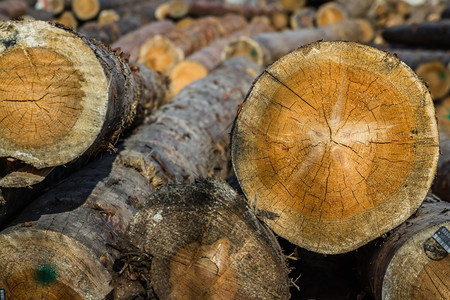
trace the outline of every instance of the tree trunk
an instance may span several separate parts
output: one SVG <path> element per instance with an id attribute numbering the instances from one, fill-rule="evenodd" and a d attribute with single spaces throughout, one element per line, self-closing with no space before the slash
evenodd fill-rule
<path id="1" fill-rule="evenodd" d="M 78 19 L 82 21 L 87 21 L 95 18 L 99 14 L 101 10 L 119 7 L 122 6 L 128 6 L 137 4 L 143 0 L 72 0 L 72 10 Z"/>
<path id="2" fill-rule="evenodd" d="M 28 7 L 26 2 L 19 0 L 10 0 L 6 1 L 0 2 L 0 14 L 5 16 L 11 19 L 17 18 L 26 14 L 27 10 Z"/>
<path id="3" fill-rule="evenodd" d="M 143 205 L 130 224 L 127 234 L 133 246 L 151 257 L 151 274 L 153 289 L 160 299 L 289 299 L 289 284 L 288 273 L 280 246 L 272 232 L 260 222 L 241 197 L 227 184 L 210 179 L 208 180 L 198 180 L 191 185 L 181 184 L 168 186 L 153 194 Z"/>
<path id="4" fill-rule="evenodd" d="M 383 38 L 387 41 L 393 43 L 402 43 L 410 45 L 419 45 L 429 47 L 442 47 L 444 48 L 450 46 L 450 20 L 443 20 L 436 22 L 425 22 L 417 24 L 405 24 L 386 28 L 383 32 Z"/>
<path id="5" fill-rule="evenodd" d="M 125 229 L 140 205 L 159 187 L 173 181 L 191 181 L 198 176 L 225 173 L 229 163 L 224 154 L 228 139 L 226 129 L 234 118 L 237 106 L 254 78 L 260 71 L 256 65 L 244 59 L 228 60 L 205 78 L 191 85 L 191 89 L 181 93 L 139 127 L 131 137 L 127 139 L 118 155 L 107 155 L 97 160 L 36 200 L 0 235 L 0 285 L 12 299 L 25 299 L 42 296 L 51 300 L 67 293 L 70 299 L 102 299 L 115 287 L 110 284 L 115 261 L 121 253 L 116 250 L 120 247 Z M 13 289 L 20 284 L 21 289 Z"/>
<path id="6" fill-rule="evenodd" d="M 188 15 L 193 17 L 216 16 L 224 16 L 228 14 L 238 14 L 243 16 L 248 19 L 257 16 L 269 16 L 276 12 L 281 12 L 279 8 L 272 6 L 257 6 L 245 5 L 231 4 L 218 2 L 196 1 L 169 1 L 169 15 L 174 18 L 181 18 Z"/>
<path id="7" fill-rule="evenodd" d="M 249 36 L 264 32 L 273 32 L 274 30 L 266 20 L 262 18 L 257 18 L 242 30 L 234 33 L 228 37 L 216 41 L 207 46 L 200 49 L 175 66 L 170 73 L 170 90 L 172 95 L 176 95 L 180 90 L 194 81 L 204 77 L 218 65 L 222 62 L 221 54 L 226 45 L 231 41 L 241 36 Z"/>
<path id="8" fill-rule="evenodd" d="M 380 45 L 373 45 L 377 48 L 381 50 L 386 51 L 397 56 L 402 61 L 414 70 L 418 68 L 421 64 L 428 62 L 434 61 L 438 61 L 447 66 L 450 62 L 450 51 L 435 50 L 413 49 L 402 49 L 387 47 Z"/>
<path id="9" fill-rule="evenodd" d="M 7 167 L 6 173 L 2 170 L 1 186 L 16 187 L 34 184 L 42 180 L 41 169 L 50 168 L 72 162 L 82 155 L 92 156 L 114 143 L 124 130 L 142 120 L 145 115 L 161 105 L 165 96 L 164 78 L 155 72 L 142 66 L 131 65 L 102 45 L 98 45 L 86 38 L 75 33 L 41 21 L 8 22 L 0 28 L 2 37 L 0 42 L 4 45 L 0 60 L 1 70 L 0 77 L 3 84 L 0 99 L 0 158 Z M 36 171 L 38 176 L 25 176 L 31 169 Z"/>
<path id="10" fill-rule="evenodd" d="M 147 41 L 140 47 L 139 62 L 155 70 L 165 73 L 169 73 L 175 65 L 191 54 L 215 40 L 222 38 L 241 28 L 246 25 L 246 21 L 242 17 L 235 15 L 229 15 L 222 18 L 208 17 L 200 19 L 191 26 L 183 28 L 177 28 L 168 33 L 166 36 L 158 35 Z"/>
<path id="11" fill-rule="evenodd" d="M 139 28 L 123 36 L 111 45 L 112 48 L 119 48 L 125 53 L 130 55 L 130 61 L 137 61 L 139 57 L 139 50 L 142 45 L 149 39 L 156 35 L 165 35 L 175 28 L 175 24 L 167 19 L 163 21 L 153 22 Z"/>
<path id="12" fill-rule="evenodd" d="M 393 231 L 391 235 L 378 247 L 370 261 L 370 273 L 371 287 L 376 299 L 447 299 L 450 294 L 450 259 L 448 252 L 450 233 L 450 204 L 428 198 L 411 218 Z M 439 236 L 444 236 L 447 231 L 447 237 L 440 240 Z M 443 249 L 444 242 L 445 240 L 447 249 Z"/>
<path id="13" fill-rule="evenodd" d="M 234 56 L 239 56 L 243 55 L 261 65 L 268 65 L 284 55 L 296 49 L 300 46 L 320 40 L 328 41 L 333 40 L 341 40 L 358 41 L 364 39 L 364 33 L 359 23 L 351 20 L 346 21 L 319 28 L 311 29 L 304 29 L 292 31 L 287 31 L 271 33 L 265 33 L 253 36 L 250 38 L 243 37 L 231 42 L 223 51 L 222 57 L 227 58 Z"/>
<path id="14" fill-rule="evenodd" d="M 266 221 L 276 233 L 297 245 L 315 252 L 333 254 L 351 251 L 380 236 L 405 221 L 421 203 L 431 185 L 435 173 L 439 153 L 437 128 L 433 103 L 427 88 L 412 70 L 395 57 L 377 49 L 356 43 L 339 42 L 318 42 L 303 47 L 285 56 L 267 68 L 254 84 L 235 120 L 231 144 L 234 170 L 248 201 L 267 215 Z"/>

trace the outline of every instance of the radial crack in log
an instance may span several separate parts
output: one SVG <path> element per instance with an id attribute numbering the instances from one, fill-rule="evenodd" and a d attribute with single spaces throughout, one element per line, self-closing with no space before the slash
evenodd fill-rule
<path id="1" fill-rule="evenodd" d="M 439 151 L 438 135 L 432 100 L 426 87 L 413 71 L 394 56 L 371 47 L 351 42 L 319 42 L 305 46 L 285 56 L 267 68 L 252 87 L 235 121 L 232 137 L 232 157 L 236 175 L 247 198 L 259 209 L 273 213 L 279 217 L 266 220 L 275 232 L 301 247 L 321 253 L 341 253 L 353 250 L 397 226 L 407 219 L 423 200 L 432 182 L 436 169 Z"/>

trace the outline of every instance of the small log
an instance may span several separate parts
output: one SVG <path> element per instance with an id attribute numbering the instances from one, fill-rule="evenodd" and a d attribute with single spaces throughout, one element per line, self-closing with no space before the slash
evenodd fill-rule
<path id="1" fill-rule="evenodd" d="M 98 45 L 86 38 L 68 30 L 42 21 L 29 21 L 15 22 L 11 21 L 0 26 L 1 38 L 0 45 L 0 78 L 3 85 L 0 94 L 0 158 L 8 168 L 6 174 L 2 173 L 0 186 L 16 187 L 34 184 L 46 177 L 41 175 L 44 169 L 69 163 L 84 155 L 92 156 L 112 144 L 125 129 L 135 124 L 160 105 L 165 97 L 164 78 L 155 72 L 142 66 L 131 65 L 102 45 Z"/>
<path id="2" fill-rule="evenodd" d="M 38 0 L 36 6 L 39 9 L 51 12 L 56 15 L 58 15 L 62 13 L 65 9 L 70 9 L 72 0 Z"/>
<path id="3" fill-rule="evenodd" d="M 184 184 L 170 185 L 153 194 L 143 205 L 130 224 L 127 234 L 133 246 L 151 257 L 151 275 L 153 288 L 157 296 L 162 299 L 289 299 L 289 281 L 283 255 L 280 247 L 273 233 L 259 221 L 243 199 L 227 184 L 209 179 L 210 180 L 198 180 L 192 184 Z"/>
<path id="4" fill-rule="evenodd" d="M 421 64 L 416 68 L 415 72 L 426 82 L 431 93 L 432 98 L 436 100 L 447 96 L 450 90 L 450 71 L 447 66 L 440 61 L 429 61 Z"/>
<path id="5" fill-rule="evenodd" d="M 55 20 L 59 23 L 75 30 L 78 28 L 78 21 L 75 17 L 71 11 L 65 11 Z"/>
<path id="6" fill-rule="evenodd" d="M 438 133 L 432 99 L 425 85 L 412 70 L 394 56 L 374 48 L 356 42 L 315 42 L 290 53 L 268 67 L 253 85 L 235 120 L 231 141 L 233 166 L 241 187 L 251 206 L 265 213 L 265 220 L 277 234 L 302 247 L 319 253 L 334 254 L 351 251 L 378 237 L 404 222 L 423 201 L 435 174 L 439 152 Z"/>
<path id="7" fill-rule="evenodd" d="M 149 39 L 156 35 L 165 35 L 175 28 L 175 25 L 172 21 L 166 20 L 163 21 L 153 22 L 143 26 L 139 28 L 124 35 L 116 41 L 110 46 L 113 48 L 119 48 L 125 53 L 130 55 L 130 61 L 138 61 L 140 47 Z"/>
<path id="8" fill-rule="evenodd" d="M 94 19 L 102 10 L 114 8 L 122 6 L 129 6 L 140 3 L 143 0 L 72 0 L 72 10 L 77 18 L 82 21 L 86 21 Z"/>
<path id="9" fill-rule="evenodd" d="M 427 198 L 422 205 L 413 216 L 393 231 L 388 238 L 384 240 L 378 248 L 369 262 L 370 266 L 369 274 L 371 286 L 375 299 L 443 299 L 447 299 L 450 294 L 450 258 L 446 249 L 442 248 L 441 239 L 435 237 L 444 236 L 444 231 L 450 232 L 450 204 L 448 203 Z M 449 234 L 446 239 L 448 248 Z"/>
<path id="10" fill-rule="evenodd" d="M 277 30 L 282 30 L 287 28 L 289 24 L 289 17 L 287 13 L 282 11 L 278 12 L 274 12 L 273 14 L 271 14 L 270 18 L 272 26 Z"/>
<path id="11" fill-rule="evenodd" d="M 97 19 L 97 23 L 100 25 L 112 23 L 118 21 L 120 18 L 120 16 L 115 10 L 111 9 L 105 9 L 100 12 L 98 17 Z"/>
<path id="12" fill-rule="evenodd" d="M 418 68 L 422 64 L 428 62 L 438 61 L 445 65 L 450 65 L 450 51 L 435 50 L 413 49 L 408 49 L 394 48 L 386 46 L 374 44 L 373 46 L 381 50 L 386 51 L 394 55 L 398 56 L 399 59 L 407 64 L 410 68 L 414 70 Z"/>
<path id="13" fill-rule="evenodd" d="M 165 36 L 157 35 L 144 43 L 140 49 L 138 62 L 143 64 L 152 69 L 165 73 L 169 73 L 175 65 L 197 50 L 218 39 L 225 37 L 246 25 L 246 21 L 241 16 L 233 15 L 229 15 L 222 18 L 208 17 L 200 19 L 191 26 L 183 28 L 176 28 L 170 32 Z"/>
<path id="14" fill-rule="evenodd" d="M 27 13 L 28 6 L 26 2 L 21 0 L 6 0 L 8 1 L 4 1 L 0 2 L 0 14 L 5 16 L 11 19 L 14 19 L 24 15 Z"/>
<path id="15" fill-rule="evenodd" d="M 306 7 L 296 11 L 291 15 L 290 20 L 290 24 L 291 28 L 297 30 L 297 29 L 310 28 L 314 28 L 315 26 L 316 11 L 314 8 L 310 7 Z"/>
<path id="16" fill-rule="evenodd" d="M 160 4 L 156 7 L 154 15 L 155 15 L 156 20 L 162 21 L 163 20 L 167 19 L 169 15 L 169 2 L 165 2 Z"/>
<path id="17" fill-rule="evenodd" d="M 115 287 L 117 292 L 121 288 L 110 284 L 116 259 L 125 254 L 119 251 L 122 247 L 122 237 L 134 214 L 156 189 L 169 182 L 178 181 L 190 182 L 196 177 L 227 173 L 229 162 L 224 153 L 228 140 L 226 129 L 236 114 L 236 108 L 254 77 L 260 70 L 258 66 L 244 59 L 235 59 L 227 61 L 205 78 L 192 85 L 190 91 L 182 92 L 144 124 L 139 127 L 131 137 L 127 139 L 118 155 L 107 155 L 95 161 L 36 200 L 0 234 L 0 285 L 11 299 L 49 298 L 56 299 L 64 295 L 72 299 L 103 299 Z"/>
<path id="18" fill-rule="evenodd" d="M 341 21 L 348 18 L 357 18 L 365 16 L 375 0 L 364 0 L 360 1 L 346 0 L 335 0 L 337 1 L 326 3 L 318 8 L 316 16 L 316 21 L 318 26 L 322 26 L 330 24 Z"/>
<path id="19" fill-rule="evenodd" d="M 228 14 L 238 14 L 243 16 L 248 19 L 249 19 L 255 16 L 270 16 L 277 12 L 281 12 L 281 9 L 274 6 L 259 6 L 232 4 L 218 2 L 198 1 L 169 1 L 169 15 L 174 18 L 181 18 L 185 16 L 197 17 L 214 16 L 224 16 Z"/>
<path id="20" fill-rule="evenodd" d="M 417 24 L 405 24 L 386 28 L 383 32 L 383 38 L 387 41 L 393 43 L 402 43 L 410 45 L 420 45 L 428 47 L 446 47 L 450 46 L 450 20 L 443 20 L 436 22 L 424 22 Z"/>
<path id="21" fill-rule="evenodd" d="M 207 46 L 200 49 L 175 66 L 170 73 L 170 90 L 172 95 L 176 95 L 179 91 L 192 82 L 204 77 L 217 66 L 222 62 L 221 53 L 228 43 L 241 36 L 249 36 L 263 32 L 273 32 L 274 30 L 267 21 L 266 19 L 260 18 L 256 18 L 244 29 L 234 33 L 230 36 L 216 41 Z"/>
<path id="22" fill-rule="evenodd" d="M 279 2 L 283 9 L 290 12 L 294 12 L 297 11 L 302 8 L 306 4 L 306 0 L 280 0 Z"/>
<path id="23" fill-rule="evenodd" d="M 224 59 L 235 56 L 244 56 L 256 62 L 261 65 L 269 65 L 277 59 L 303 45 L 320 40 L 328 41 L 333 40 L 341 40 L 358 41 L 364 39 L 364 32 L 360 24 L 352 20 L 345 20 L 345 21 L 314 29 L 303 29 L 292 31 L 287 31 L 271 33 L 265 33 L 253 36 L 250 38 L 242 37 L 229 43 L 222 53 L 222 58 Z"/>
<path id="24" fill-rule="evenodd" d="M 122 18 L 117 21 L 110 23 L 101 25 L 96 22 L 89 22 L 85 23 L 79 30 L 81 34 L 86 36 L 97 40 L 107 45 L 111 44 L 117 40 L 122 36 L 132 31 L 138 29 L 142 25 L 142 21 L 139 17 L 131 16 L 132 17 Z"/>

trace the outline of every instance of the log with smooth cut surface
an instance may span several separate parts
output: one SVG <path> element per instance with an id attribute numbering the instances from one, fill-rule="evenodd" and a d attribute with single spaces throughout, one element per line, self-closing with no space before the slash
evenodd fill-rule
<path id="1" fill-rule="evenodd" d="M 247 198 L 258 209 L 267 212 L 267 221 L 276 233 L 309 250 L 324 253 L 341 253 L 353 250 L 397 226 L 409 217 L 423 200 L 432 182 L 438 158 L 438 135 L 432 100 L 426 87 L 410 68 L 390 54 L 365 45 L 349 42 L 320 42 L 305 46 L 285 56 L 266 69 L 251 89 L 235 121 L 232 137 L 232 157 L 236 175 Z"/>

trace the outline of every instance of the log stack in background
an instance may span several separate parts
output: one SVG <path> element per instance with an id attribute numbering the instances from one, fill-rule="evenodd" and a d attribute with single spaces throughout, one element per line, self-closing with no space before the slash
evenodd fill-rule
<path id="1" fill-rule="evenodd" d="M 249 101 L 237 107 L 259 74 L 255 66 L 244 60 L 216 68 L 220 61 L 232 56 L 244 56 L 266 67 L 298 47 L 321 40 L 348 40 L 373 45 L 396 56 L 420 76 L 408 76 L 410 93 L 422 79 L 430 89 L 439 121 L 440 151 L 437 174 L 431 189 L 443 200 L 450 201 L 450 154 L 449 53 L 446 42 L 448 10 L 446 1 L 372 0 L 357 1 L 239 0 L 228 1 L 132 0 L 0 0 L 0 20 L 30 18 L 55 21 L 82 33 L 66 32 L 67 40 L 79 40 L 64 49 L 63 40 L 49 33 L 33 47 L 25 46 L 21 40 L 33 40 L 32 35 L 14 33 L 14 29 L 1 25 L 0 63 L 4 72 L 0 101 L 4 106 L 3 112 L 1 132 L 16 144 L 31 142 L 45 144 L 40 151 L 54 159 L 86 143 L 95 130 L 78 131 L 82 139 L 72 147 L 60 146 L 48 139 L 62 141 L 58 132 L 73 125 L 64 121 L 71 113 L 55 114 L 52 105 L 85 107 L 90 100 L 81 94 L 96 91 L 96 98 L 109 101 L 106 121 L 98 136 L 101 147 L 90 146 L 87 156 L 75 155 L 55 170 L 26 162 L 28 146 L 4 155 L 0 162 L 0 227 L 19 210 L 26 209 L 0 236 L 6 250 L 1 255 L 7 263 L 0 266 L 0 273 L 8 284 L 6 298 L 11 297 L 11 286 L 20 283 L 14 290 L 17 299 L 59 291 L 71 299 L 92 297 L 145 298 L 155 293 L 160 297 L 287 298 L 287 280 L 278 247 L 266 230 L 251 217 L 251 227 L 269 242 L 268 261 L 249 254 L 251 245 L 230 242 L 234 233 L 221 236 L 219 223 L 235 232 L 242 219 L 228 224 L 221 222 L 236 207 L 268 224 L 279 223 L 286 210 L 272 210 L 265 206 L 263 188 L 248 194 L 249 186 L 275 169 L 282 179 L 301 181 L 291 185 L 273 178 L 267 181 L 272 188 L 286 185 L 272 197 L 303 186 L 320 194 L 317 199 L 295 194 L 291 204 L 302 203 L 301 212 L 313 215 L 292 225 L 282 224 L 288 231 L 287 237 L 295 235 L 316 237 L 312 247 L 296 243 L 318 252 L 328 252 L 326 242 L 335 242 L 334 250 L 349 253 L 324 256 L 301 248 L 279 236 L 278 240 L 289 263 L 292 299 L 371 299 L 388 297 L 445 299 L 448 292 L 448 256 L 438 261 L 427 258 L 422 241 L 413 245 L 406 237 L 429 240 L 436 228 L 417 233 L 412 225 L 425 207 L 412 214 L 423 199 L 433 176 L 437 155 L 421 156 L 421 148 L 437 149 L 437 134 L 423 143 L 416 139 L 426 133 L 414 124 L 433 124 L 430 100 L 421 102 L 429 114 L 412 113 L 397 91 L 401 85 L 392 79 L 386 88 L 374 89 L 390 78 L 401 75 L 406 67 L 389 54 L 380 52 L 379 59 L 388 73 L 361 88 L 374 71 L 365 54 L 336 56 L 335 63 L 353 57 L 354 61 L 333 74 L 329 65 L 316 70 L 311 66 L 322 61 L 310 52 L 304 54 L 305 64 L 287 84 L 278 74 L 290 72 L 296 63 L 288 63 L 280 73 L 274 72 L 275 65 L 265 70 L 251 91 L 256 91 L 260 80 L 270 81 L 260 94 L 263 102 L 273 95 L 283 94 L 270 102 L 275 106 L 288 98 L 311 100 L 303 91 L 311 90 L 312 99 L 324 105 L 316 110 L 301 109 L 302 121 L 317 118 L 320 124 L 299 126 L 293 135 L 278 137 L 275 143 L 281 153 L 295 152 L 293 161 L 280 154 L 272 164 L 261 158 L 267 170 L 248 180 L 236 174 L 248 199 L 214 198 L 218 192 L 232 194 L 223 183 L 197 180 L 197 185 L 168 187 L 153 197 L 154 190 L 172 181 L 191 182 L 199 176 L 229 176 L 228 136 L 235 113 L 244 114 Z M 189 191 L 209 203 L 210 221 L 199 221 L 196 228 L 177 227 L 158 220 L 194 216 L 171 203 L 153 207 L 147 197 L 159 201 L 176 190 Z M 358 252 L 353 250 L 384 232 L 382 236 L 364 246 L 369 253 L 363 260 L 366 281 L 356 282 Z M 278 108 L 277 113 L 262 115 L 260 123 L 271 128 L 286 110 L 297 108 L 289 104 Z M 340 228 L 341 232 L 324 238 L 325 223 L 340 223 L 329 215 L 349 217 Z M 48 188 L 106 149 L 118 152 L 104 154 L 57 187 Z M 331 108 L 336 99 L 345 99 L 342 112 L 347 113 L 342 129 L 335 129 L 339 113 Z M 448 213 L 429 214 L 427 224 L 438 223 L 448 228 Z M 397 151 L 390 151 L 384 143 L 382 127 L 390 128 Z M 170 244 L 152 247 L 146 240 L 155 240 L 163 230 L 169 235 Z M 147 208 L 132 222 L 143 230 L 137 234 L 127 227 L 143 202 Z M 153 57 L 143 50 L 157 36 L 161 45 Z M 177 104 L 166 106 L 152 118 L 148 113 L 174 96 Z M 123 136 L 126 125 L 136 126 L 145 119 L 145 124 L 130 137 Z M 378 93 L 394 100 L 395 106 L 383 102 L 379 108 L 371 107 L 380 97 Z M 292 125 L 265 133 L 271 138 L 296 127 Z M 399 260 L 406 249 L 413 249 L 416 260 Z M 152 68 L 168 73 L 163 75 L 133 63 L 147 61 Z M 51 134 L 39 136 L 36 126 L 41 121 Z M 397 200 L 405 205 L 397 209 L 387 209 L 403 192 L 406 196 Z M 418 158 L 411 166 L 421 165 L 419 173 L 401 165 Z M 179 197 L 180 207 L 193 204 L 195 199 Z M 252 124 L 263 110 L 255 109 L 246 124 Z M 312 164 L 303 171 L 299 166 L 302 157 Z M 63 255 L 66 265 L 50 259 L 53 255 Z M 412 270 L 406 277 L 397 268 L 405 265 Z M 248 128 L 254 136 L 265 135 L 252 125 Z M 291 144 L 287 142 L 308 133 L 307 139 Z M 164 53 L 167 44 L 176 55 L 168 58 Z M 117 108 L 125 105 L 135 118 Z M 267 154 L 262 146 L 255 151 L 255 155 Z M 288 174 L 289 165 L 302 171 Z M 322 96 L 327 86 L 336 92 Z M 279 276 L 279 283 L 263 279 Z M 69 64 L 48 52 L 59 53 Z M 371 154 L 381 152 L 376 164 Z M 271 145 L 270 139 L 262 139 L 263 146 Z M 345 134 L 351 145 L 339 140 Z M 385 231 L 402 222 L 398 230 Z M 22 295 L 21 283 L 30 291 Z M 361 76 L 350 65 L 361 67 Z M 249 264 L 257 265 L 253 271 L 245 268 Z M 268 276 L 255 275 L 254 270 L 259 270 Z M 89 78 L 100 77 L 93 86 Z M 403 185 L 401 177 L 399 173 L 408 175 Z M 309 81 L 308 88 L 295 89 Z M 342 173 L 341 185 L 334 180 Z M 369 272 L 368 264 L 379 268 Z M 190 84 L 208 73 L 212 75 Z M 415 198 L 408 196 L 416 188 Z M 329 134 L 329 148 L 324 146 Z M 381 191 L 377 197 L 370 191 Z M 367 211 L 369 216 L 358 221 Z M 28 32 L 40 31 L 37 26 Z"/>

